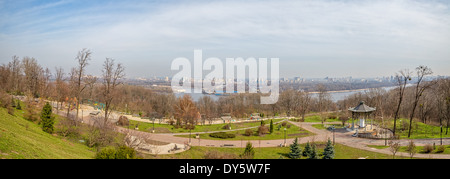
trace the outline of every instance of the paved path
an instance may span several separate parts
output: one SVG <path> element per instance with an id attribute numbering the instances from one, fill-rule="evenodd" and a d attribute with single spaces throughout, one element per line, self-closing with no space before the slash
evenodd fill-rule
<path id="1" fill-rule="evenodd" d="M 369 139 L 353 137 L 350 135 L 354 132 L 335 132 L 335 142 L 351 147 L 375 152 L 392 155 L 388 148 L 382 149 L 377 149 L 366 146 L 368 145 L 385 145 L 385 141 L 377 139 Z M 326 141 L 328 138 L 333 139 L 333 132 L 312 127 L 313 124 L 320 124 L 320 122 L 313 123 L 305 122 L 296 122 L 288 121 L 291 123 L 315 134 L 315 135 L 307 137 L 298 138 L 301 144 L 310 141 Z M 169 143 L 180 144 L 180 146 L 189 142 L 189 138 L 181 137 L 177 137 L 174 135 L 186 135 L 190 133 L 167 133 L 163 134 L 159 133 L 151 133 L 139 131 L 133 131 L 148 139 L 158 141 Z M 194 136 L 191 140 L 191 146 L 220 147 L 225 145 L 229 147 L 236 147 L 240 148 L 245 147 L 247 140 L 221 140 L 195 139 Z M 275 140 L 249 140 L 254 147 L 278 147 L 284 143 L 285 139 L 279 139 Z M 416 146 L 423 146 L 427 144 L 433 144 L 440 145 L 440 139 L 414 139 Z M 450 159 L 450 154 L 421 154 L 417 153 L 413 157 L 424 158 L 443 158 Z M 83 106 L 84 110 L 83 117 L 85 123 L 90 123 L 89 111 L 90 112 L 95 110 L 91 107 L 87 106 Z M 411 140 L 407 139 L 395 140 L 399 142 L 401 146 L 405 146 Z M 125 133 L 129 130 L 118 126 L 117 131 Z M 450 145 L 450 138 L 443 139 L 443 145 Z M 407 153 L 398 152 L 395 156 L 400 156 L 409 157 Z M 288 145 L 292 143 L 294 139 L 292 138 L 286 140 L 286 144 Z M 63 109 L 60 114 L 66 115 Z M 245 130 L 245 128 L 231 130 Z M 197 133 L 209 133 L 207 132 L 194 132 Z M 251 129 L 256 127 L 247 127 Z M 332 123 L 326 122 L 327 125 Z M 70 112 L 74 114 L 74 111 Z"/>

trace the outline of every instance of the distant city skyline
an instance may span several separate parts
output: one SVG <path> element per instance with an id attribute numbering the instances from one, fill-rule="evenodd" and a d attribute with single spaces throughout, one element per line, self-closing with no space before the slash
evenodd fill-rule
<path id="1" fill-rule="evenodd" d="M 55 67 L 62 66 L 67 74 L 76 63 L 75 58 L 78 51 L 86 47 L 93 52 L 87 74 L 101 75 L 101 66 L 106 57 L 112 58 L 125 65 L 127 78 L 162 76 L 172 77 L 176 72 L 170 70 L 171 61 L 178 57 L 185 57 L 192 60 L 194 49 L 203 49 L 203 58 L 216 57 L 221 59 L 230 58 L 280 58 L 280 77 L 289 78 L 297 77 L 308 78 L 339 78 L 352 76 L 354 78 L 369 78 L 393 76 L 398 71 L 404 69 L 414 70 L 418 65 L 425 65 L 431 68 L 435 75 L 450 76 L 450 2 L 439 0 L 383 0 L 375 1 L 369 0 L 355 1 L 351 0 L 335 1 L 328 0 L 308 1 L 223 1 L 219 0 L 213 1 L 112 1 L 62 0 L 44 1 L 29 0 L 25 1 L 0 1 L 0 64 L 8 63 L 13 55 L 35 57 L 43 67 L 48 67 L 53 73 Z"/>

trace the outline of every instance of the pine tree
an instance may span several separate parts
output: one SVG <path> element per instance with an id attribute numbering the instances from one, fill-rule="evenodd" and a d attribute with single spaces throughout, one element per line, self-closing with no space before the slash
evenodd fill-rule
<path id="1" fill-rule="evenodd" d="M 20 103 L 20 99 L 17 103 L 16 108 L 18 110 L 22 110 L 21 104 Z"/>
<path id="2" fill-rule="evenodd" d="M 288 154 L 291 159 L 299 159 L 301 156 L 302 152 L 300 147 L 298 143 L 298 138 L 295 138 L 294 142 L 290 146 L 290 153 Z"/>
<path id="3" fill-rule="evenodd" d="M 273 121 L 271 119 L 270 124 L 270 134 L 274 133 L 273 132 L 274 126 L 273 125 Z"/>
<path id="4" fill-rule="evenodd" d="M 334 155 L 335 151 L 330 139 L 328 139 L 328 141 L 323 153 L 323 159 L 334 159 L 335 156 Z"/>
<path id="5" fill-rule="evenodd" d="M 243 154 L 241 154 L 241 157 L 247 159 L 253 159 L 254 157 L 255 152 L 253 147 L 252 144 L 253 143 L 247 142 L 246 147 Z"/>
<path id="6" fill-rule="evenodd" d="M 42 130 L 48 133 L 53 133 L 54 129 L 54 120 L 52 116 L 52 109 L 51 105 L 47 102 L 44 106 L 41 113 Z"/>
<path id="7" fill-rule="evenodd" d="M 309 140 L 306 144 L 306 145 L 302 153 L 303 156 L 305 157 L 309 156 L 309 155 L 311 152 L 311 146 L 309 142 Z"/>
<path id="8" fill-rule="evenodd" d="M 316 147 L 315 143 L 314 145 L 313 143 L 311 151 L 308 156 L 308 159 L 318 159 L 318 153 Z"/>

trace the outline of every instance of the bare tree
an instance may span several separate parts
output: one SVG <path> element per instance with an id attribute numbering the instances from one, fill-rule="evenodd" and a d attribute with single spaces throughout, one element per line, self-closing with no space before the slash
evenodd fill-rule
<path id="1" fill-rule="evenodd" d="M 75 78 L 73 82 L 75 83 L 74 90 L 76 98 L 76 116 L 75 120 L 78 121 L 79 109 L 80 100 L 81 94 L 86 87 L 86 84 L 85 84 L 83 79 L 85 71 L 86 66 L 88 65 L 88 61 L 91 60 L 91 56 L 92 52 L 88 49 L 85 48 L 78 52 L 76 59 L 78 63 L 78 65 L 75 69 L 75 70 L 72 75 L 75 75 Z"/>
<path id="2" fill-rule="evenodd" d="M 122 83 L 121 79 L 125 76 L 124 69 L 124 68 L 121 63 L 118 63 L 115 67 L 114 59 L 108 58 L 106 58 L 105 62 L 104 62 L 102 71 L 103 73 L 102 93 L 104 102 L 105 102 L 105 115 L 104 122 L 107 123 L 109 116 L 110 115 L 116 88 L 117 86 L 122 84 Z"/>
<path id="3" fill-rule="evenodd" d="M 61 105 L 62 108 L 62 102 L 64 101 L 64 97 L 66 97 L 68 93 L 67 86 L 67 85 L 65 82 L 65 74 L 63 68 L 60 67 L 58 68 L 59 67 L 55 68 L 56 73 L 55 74 L 56 92 L 57 108 L 58 111 L 61 108 L 59 107 Z M 60 103 L 60 105 L 59 104 L 57 103 Z"/>
<path id="4" fill-rule="evenodd" d="M 305 115 L 310 108 L 311 99 L 311 95 L 307 92 L 300 92 L 299 101 L 298 110 L 302 117 L 302 118 L 303 123 L 305 119 Z"/>
<path id="5" fill-rule="evenodd" d="M 429 67 L 420 65 L 422 66 L 417 67 L 416 69 L 417 75 L 417 79 L 414 92 L 414 100 L 411 113 L 410 116 L 410 121 L 408 134 L 408 138 L 409 138 L 411 134 L 412 122 L 414 116 L 415 110 L 420 99 L 423 94 L 423 92 L 434 84 L 434 82 L 425 82 L 423 81 L 425 76 L 430 75 L 433 73 Z"/>
<path id="6" fill-rule="evenodd" d="M 396 73 L 395 79 L 397 80 L 397 84 L 396 82 L 398 93 L 398 100 L 397 107 L 395 112 L 394 121 L 393 134 L 395 137 L 396 127 L 396 120 L 398 119 L 399 115 L 399 113 L 402 101 L 403 101 L 404 94 L 406 87 L 407 83 L 411 80 L 411 71 L 410 73 L 408 69 L 403 70 L 399 71 L 400 74 Z"/>
<path id="7" fill-rule="evenodd" d="M 389 145 L 389 149 L 392 153 L 393 154 L 393 158 L 395 158 L 395 154 L 399 151 L 400 147 L 400 145 L 398 141 L 395 141 L 395 142 L 391 140 L 390 140 L 388 144 Z"/>

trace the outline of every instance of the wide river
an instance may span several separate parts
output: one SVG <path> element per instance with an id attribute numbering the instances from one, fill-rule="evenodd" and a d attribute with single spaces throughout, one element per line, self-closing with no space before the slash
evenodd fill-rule
<path id="1" fill-rule="evenodd" d="M 361 92 L 363 93 L 369 90 L 370 89 L 359 89 L 357 90 L 350 90 L 336 91 L 332 91 L 328 92 L 334 102 L 345 99 L 346 97 L 356 93 Z M 223 96 L 210 95 L 198 93 L 190 93 L 191 97 L 196 101 L 202 97 L 206 95 L 206 96 L 210 96 L 212 99 L 216 100 Z M 380 87 L 383 89 L 387 91 L 391 90 L 396 88 L 396 86 L 391 86 L 389 87 Z M 176 98 L 177 97 L 180 97 L 184 95 L 186 93 L 175 93 Z M 318 96 L 316 95 L 318 94 L 313 92 L 312 96 L 314 97 Z M 409 86 L 410 86 L 410 84 L 406 85 Z"/>

